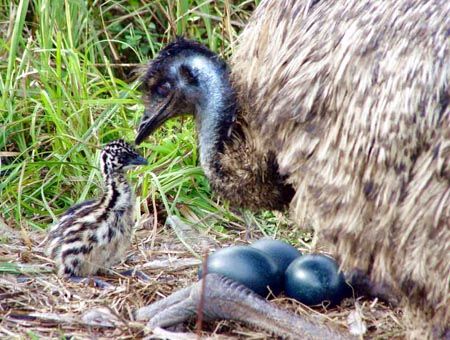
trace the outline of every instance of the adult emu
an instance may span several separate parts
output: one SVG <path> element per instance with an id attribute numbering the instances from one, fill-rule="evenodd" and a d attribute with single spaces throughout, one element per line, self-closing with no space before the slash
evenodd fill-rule
<path id="1" fill-rule="evenodd" d="M 307 214 L 312 220 L 319 238 L 327 243 L 346 269 L 357 268 L 370 276 L 373 281 L 386 283 L 403 299 L 408 311 L 419 318 L 414 327 L 436 337 L 450 325 L 449 298 L 450 248 L 450 2 L 446 0 L 415 1 L 411 0 L 375 1 L 368 0 L 299 1 L 266 0 L 261 3 L 240 38 L 240 43 L 231 61 L 231 72 L 216 55 L 197 43 L 180 39 L 164 48 L 150 65 L 143 80 L 146 109 L 136 140 L 138 144 L 168 118 L 188 112 L 194 114 L 197 125 L 201 164 L 215 191 L 235 204 L 252 208 L 279 208 L 289 203 L 293 219 L 301 224 Z"/>

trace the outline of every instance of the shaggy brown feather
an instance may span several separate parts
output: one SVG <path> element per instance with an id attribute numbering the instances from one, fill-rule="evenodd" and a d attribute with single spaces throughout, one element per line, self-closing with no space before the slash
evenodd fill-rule
<path id="1" fill-rule="evenodd" d="M 277 156 L 281 175 L 286 176 L 297 191 L 291 205 L 294 220 L 301 222 L 307 215 L 313 219 L 319 238 L 329 243 L 346 268 L 358 267 L 369 273 L 373 279 L 385 281 L 402 292 L 411 311 L 427 320 L 425 327 L 432 324 L 442 330 L 450 324 L 449 297 L 450 257 L 450 49 L 450 2 L 444 0 L 426 1 L 337 1 L 301 2 L 268 0 L 261 4 L 240 38 L 241 43 L 232 59 L 232 79 L 239 93 L 243 116 L 250 122 L 258 150 L 278 151 Z"/>
<path id="2" fill-rule="evenodd" d="M 279 175 L 275 153 L 264 153 L 258 152 L 253 144 L 254 139 L 251 132 L 242 120 L 234 124 L 233 133 L 230 142 L 224 145 L 224 152 L 217 154 L 217 161 L 220 165 L 220 173 L 210 176 L 209 179 L 212 189 L 222 197 L 232 202 L 235 206 L 248 208 L 253 210 L 264 209 L 278 210 L 285 209 L 291 201 L 294 194 L 293 188 L 285 183 L 285 178 Z"/>
<path id="3" fill-rule="evenodd" d="M 450 250 L 450 2 L 446 0 L 406 0 L 374 1 L 370 0 L 300 1 L 265 0 L 261 3 L 240 38 L 240 43 L 232 59 L 231 75 L 221 60 L 197 44 L 181 39 L 167 46 L 149 69 L 144 79 L 146 110 L 136 139 L 138 143 L 170 116 L 192 110 L 196 116 L 202 165 L 215 191 L 237 205 L 253 208 L 277 208 L 289 202 L 294 220 L 301 224 L 307 217 L 313 221 L 319 240 L 326 241 L 347 270 L 357 268 L 378 282 L 384 282 L 403 298 L 408 310 L 419 317 L 417 327 L 426 336 L 439 336 L 450 324 L 449 298 Z M 295 197 L 285 193 L 290 184 L 295 191 Z"/>

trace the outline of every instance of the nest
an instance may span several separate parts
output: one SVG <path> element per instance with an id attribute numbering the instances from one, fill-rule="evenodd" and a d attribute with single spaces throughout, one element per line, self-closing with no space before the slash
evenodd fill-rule
<path id="1" fill-rule="evenodd" d="M 134 236 L 134 241 L 125 262 L 114 267 L 111 275 L 100 277 L 109 285 L 102 289 L 88 284 L 76 283 L 59 278 L 54 273 L 52 262 L 43 255 L 43 243 L 45 232 L 12 229 L 5 224 L 0 225 L 1 232 L 7 240 L 0 249 L 0 337 L 19 337 L 60 338 L 65 337 L 131 339 L 150 336 L 160 338 L 235 338 L 267 339 L 273 336 L 245 324 L 232 321 L 219 321 L 201 324 L 201 331 L 196 330 L 195 320 L 169 331 L 149 329 L 144 323 L 133 321 L 133 311 L 160 299 L 197 280 L 197 271 L 201 260 L 193 254 L 196 250 L 195 245 L 212 248 L 247 243 L 246 238 L 258 238 L 263 235 L 258 231 L 250 231 L 244 226 L 234 226 L 224 235 L 211 231 L 206 235 L 199 234 L 195 228 L 173 228 L 174 224 L 157 225 L 144 215 Z M 331 309 L 321 306 L 312 309 L 290 299 L 278 297 L 271 302 L 296 314 L 307 314 L 335 324 L 339 324 L 366 338 L 404 338 L 406 333 L 401 310 L 390 308 L 378 301 L 347 299 L 339 306 Z M 118 273 L 131 269 L 136 269 L 148 275 L 148 282 L 134 277 L 125 277 Z"/>

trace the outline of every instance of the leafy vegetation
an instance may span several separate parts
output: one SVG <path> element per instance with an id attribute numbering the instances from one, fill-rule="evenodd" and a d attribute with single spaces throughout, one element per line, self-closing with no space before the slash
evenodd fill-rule
<path id="1" fill-rule="evenodd" d="M 98 158 L 101 145 L 115 139 L 134 140 L 135 130 L 143 111 L 139 89 L 139 69 L 158 52 L 162 45 L 179 35 L 199 40 L 226 58 L 230 55 L 236 38 L 258 1 L 161 0 L 157 1 L 79 1 L 23 0 L 12 2 L 2 0 L 0 14 L 0 112 L 1 116 L 0 145 L 0 217 L 15 228 L 45 228 L 61 213 L 73 204 L 96 194 L 102 180 L 98 165 Z M 185 118 L 169 122 L 146 142 L 141 149 L 150 164 L 130 174 L 138 190 L 142 213 L 151 211 L 153 197 L 166 212 L 200 220 L 212 215 L 208 222 L 243 220 L 220 202 L 213 200 L 206 180 L 197 164 L 196 140 L 192 120 Z M 279 222 L 265 212 L 264 216 L 244 215 L 247 223 L 255 224 L 270 233 L 276 232 Z"/>

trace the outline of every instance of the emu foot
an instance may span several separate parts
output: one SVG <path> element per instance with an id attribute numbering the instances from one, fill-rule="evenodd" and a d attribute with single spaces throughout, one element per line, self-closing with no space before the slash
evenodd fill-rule
<path id="1" fill-rule="evenodd" d="M 265 330 L 278 336 L 296 339 L 349 339 L 353 336 L 303 316 L 296 315 L 278 308 L 244 286 L 220 275 L 214 274 L 209 274 L 191 286 L 182 289 L 163 299 L 148 306 L 139 309 L 135 313 L 135 320 L 148 320 L 148 326 L 153 329 L 157 327 L 167 327 L 176 325 L 194 317 L 200 308 L 205 320 L 230 319 L 244 322 Z M 203 304 L 199 309 L 199 303 Z M 203 284 L 202 280 L 207 280 Z"/>
<path id="2" fill-rule="evenodd" d="M 114 286 L 97 277 L 85 277 L 75 276 L 71 276 L 67 279 L 73 282 L 91 285 L 97 288 L 104 289 L 112 288 Z M 119 273 L 120 275 L 130 277 L 137 278 L 142 281 L 146 282 L 150 281 L 150 277 L 144 273 L 133 269 L 129 269 Z M 107 275 L 110 275 L 110 272 L 106 272 Z"/>
<path id="3" fill-rule="evenodd" d="M 146 282 L 150 281 L 150 277 L 146 274 L 142 272 L 135 269 L 131 269 L 127 270 L 120 272 L 120 275 L 136 278 L 145 282 Z"/>
<path id="4" fill-rule="evenodd" d="M 91 286 L 93 286 L 97 288 L 104 289 L 112 288 L 114 286 L 97 277 L 86 277 L 75 276 L 71 276 L 66 278 L 72 282 L 84 284 Z"/>
<path id="5" fill-rule="evenodd" d="M 397 306 L 400 301 L 399 295 L 395 293 L 394 288 L 388 284 L 384 282 L 375 282 L 363 271 L 359 269 L 354 269 L 346 274 L 346 278 L 350 285 L 354 288 L 356 296 L 364 296 L 370 298 L 378 298 L 392 306 Z"/>

